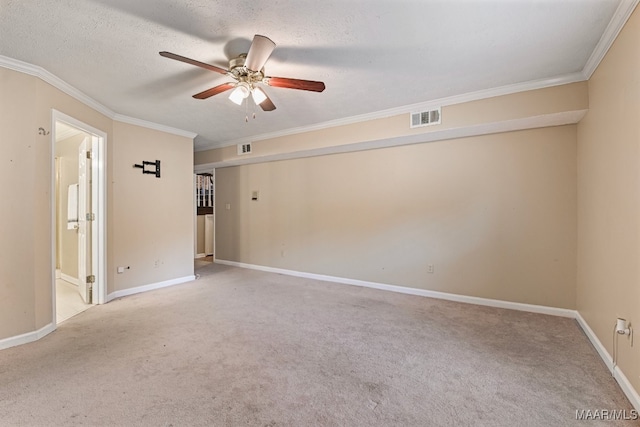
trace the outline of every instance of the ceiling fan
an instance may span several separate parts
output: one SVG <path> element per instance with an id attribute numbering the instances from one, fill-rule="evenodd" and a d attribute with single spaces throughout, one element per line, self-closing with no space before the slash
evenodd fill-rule
<path id="1" fill-rule="evenodd" d="M 166 51 L 158 52 L 161 56 L 194 65 L 217 73 L 226 75 L 233 78 L 236 82 L 227 82 L 193 95 L 197 99 L 206 99 L 210 97 L 233 89 L 229 97 L 236 104 L 241 105 L 243 101 L 251 95 L 254 101 L 265 111 L 272 111 L 277 108 L 263 90 L 256 85 L 262 83 L 274 87 L 320 92 L 324 91 L 325 86 L 324 82 L 278 77 L 265 76 L 264 66 L 275 47 L 275 43 L 267 37 L 260 35 L 255 35 L 247 53 L 237 56 L 229 61 L 229 70 L 195 60 Z"/>

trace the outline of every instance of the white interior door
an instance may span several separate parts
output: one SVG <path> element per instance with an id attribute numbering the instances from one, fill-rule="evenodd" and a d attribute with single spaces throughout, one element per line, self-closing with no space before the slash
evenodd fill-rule
<path id="1" fill-rule="evenodd" d="M 100 297 L 98 293 L 96 277 L 103 270 L 100 270 L 100 260 L 99 255 L 100 251 L 99 242 L 99 232 L 98 221 L 96 217 L 100 211 L 99 209 L 100 193 L 98 186 L 100 179 L 99 174 L 100 168 L 98 160 L 99 146 L 100 139 L 95 135 L 91 137 L 90 151 L 91 150 L 90 160 L 86 160 L 90 165 L 90 170 L 89 179 L 87 183 L 89 198 L 88 208 L 91 213 L 89 248 L 87 254 L 89 258 L 89 265 L 91 268 L 89 274 L 93 279 L 91 286 L 91 304 L 103 303 L 105 301 L 100 301 Z"/>
<path id="2" fill-rule="evenodd" d="M 91 303 L 91 280 L 88 280 L 91 275 L 91 217 L 86 214 L 91 213 L 91 160 L 87 158 L 90 157 L 91 145 L 89 138 L 85 138 L 83 142 L 80 144 L 79 151 L 78 212 L 78 276 L 79 292 L 82 298 L 85 303 Z"/>

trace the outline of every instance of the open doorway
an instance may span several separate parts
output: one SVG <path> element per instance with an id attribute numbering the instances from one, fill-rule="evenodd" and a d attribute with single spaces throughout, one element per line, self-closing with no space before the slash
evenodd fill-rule
<path id="1" fill-rule="evenodd" d="M 106 134 L 72 118 L 54 110 L 53 115 L 53 156 L 54 186 L 52 207 L 55 279 L 53 287 L 53 304 L 54 320 L 57 324 L 84 311 L 95 304 L 105 303 L 104 256 L 104 213 L 105 209 L 104 174 L 104 147 L 106 140 Z"/>
<path id="2" fill-rule="evenodd" d="M 215 170 L 197 172 L 194 177 L 195 197 L 195 252 L 196 256 L 195 263 L 195 268 L 206 266 L 213 262 L 215 255 L 215 236 L 214 232 L 215 226 L 214 206 L 215 198 Z"/>

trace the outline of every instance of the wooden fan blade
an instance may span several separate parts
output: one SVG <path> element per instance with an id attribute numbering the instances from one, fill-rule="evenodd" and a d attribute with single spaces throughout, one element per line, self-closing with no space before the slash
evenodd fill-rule
<path id="1" fill-rule="evenodd" d="M 179 55 L 169 52 L 163 51 L 159 53 L 160 55 L 167 58 L 172 59 L 183 62 L 203 68 L 212 71 L 222 74 L 227 74 L 228 70 L 208 64 L 198 61 Z"/>
<path id="2" fill-rule="evenodd" d="M 261 70 L 275 48 L 275 43 L 267 37 L 259 35 L 255 35 L 245 60 L 245 67 L 250 70 L 256 72 Z"/>
<path id="3" fill-rule="evenodd" d="M 265 77 L 263 82 L 271 86 L 285 88 L 319 92 L 325 91 L 325 84 L 322 82 L 287 78 L 275 77 Z"/>
<path id="4" fill-rule="evenodd" d="M 271 99 L 265 93 L 266 99 L 259 104 L 263 111 L 272 111 L 276 109 L 276 108 Z"/>
<path id="5" fill-rule="evenodd" d="M 234 88 L 237 85 L 234 83 L 224 83 L 194 95 L 192 96 L 197 99 L 206 99 L 210 97 L 221 93 Z"/>

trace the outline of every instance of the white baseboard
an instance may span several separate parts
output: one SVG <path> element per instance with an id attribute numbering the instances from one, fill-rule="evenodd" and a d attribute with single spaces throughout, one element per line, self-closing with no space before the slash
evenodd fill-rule
<path id="1" fill-rule="evenodd" d="M 154 283 L 133 288 L 126 289 L 118 291 L 112 293 L 107 295 L 106 302 L 112 301 L 112 300 L 126 296 L 149 291 L 192 281 L 196 279 L 195 275 L 183 277 L 160 282 Z"/>
<path id="2" fill-rule="evenodd" d="M 114 292 L 108 295 L 106 303 L 114 299 L 138 293 L 166 287 L 192 281 L 196 279 L 195 275 L 183 277 L 133 288 Z M 55 330 L 56 326 L 53 322 L 38 330 L 0 340 L 0 350 L 32 342 L 37 340 L 47 335 Z M 62 279 L 72 283 L 77 283 L 78 280 L 62 274 Z"/>
<path id="3" fill-rule="evenodd" d="M 606 365 L 635 409 L 640 412 L 640 396 L 618 366 L 612 370 L 612 358 L 590 327 L 577 310 L 527 304 L 497 300 L 432 291 L 351 279 L 270 267 L 231 261 L 215 259 L 214 263 L 262 271 L 352 285 L 433 298 L 472 304 L 509 309 L 576 319 L 579 324 Z"/>
<path id="4" fill-rule="evenodd" d="M 612 357 L 581 315 L 576 310 L 576 320 L 587 336 L 607 367 L 612 374 L 627 397 L 636 410 L 640 412 L 640 396 L 629 381 L 625 374 L 621 370 L 618 365 L 612 369 L 613 363 Z"/>
<path id="5" fill-rule="evenodd" d="M 55 277 L 56 279 L 60 279 L 61 277 L 61 273 L 60 269 L 56 269 L 55 272 Z"/>
<path id="6" fill-rule="evenodd" d="M 544 314 L 577 319 L 576 320 L 608 368 L 635 409 L 640 412 L 640 396 L 619 367 L 612 368 L 612 357 L 578 311 L 574 310 L 511 302 L 432 291 L 338 277 L 243 263 L 232 261 L 215 259 L 215 263 L 268 272 L 358 286 L 458 302 Z M 107 296 L 107 302 L 117 298 L 183 283 L 194 280 L 196 276 L 186 276 L 184 277 L 128 289 L 114 292 Z M 35 341 L 56 330 L 55 324 L 51 323 L 36 331 L 0 340 L 0 350 Z"/>
<path id="7" fill-rule="evenodd" d="M 79 281 L 78 278 L 73 277 L 63 273 L 60 274 L 60 279 L 61 279 L 76 286 L 78 286 Z"/>
<path id="8" fill-rule="evenodd" d="M 612 365 L 613 361 L 611 356 L 584 319 L 579 312 L 576 312 L 576 320 L 585 333 L 600 356 L 609 370 L 609 371 L 613 373 L 612 369 Z"/>
<path id="9" fill-rule="evenodd" d="M 201 254 L 196 254 L 195 257 L 196 259 L 203 258 L 207 256 L 205 253 L 199 253 Z"/>
<path id="10" fill-rule="evenodd" d="M 400 293 L 446 300 L 465 303 L 530 312 L 571 318 L 575 318 L 575 310 L 544 306 L 498 300 L 469 296 L 441 292 L 366 281 L 297 271 L 263 266 L 224 260 L 215 259 L 215 263 L 257 270 L 325 281 L 372 288 Z"/>
<path id="11" fill-rule="evenodd" d="M 0 340 L 0 350 L 6 349 L 12 347 L 28 343 L 38 340 L 52 332 L 56 329 L 56 325 L 53 323 L 49 323 L 49 324 L 38 330 Z"/>

